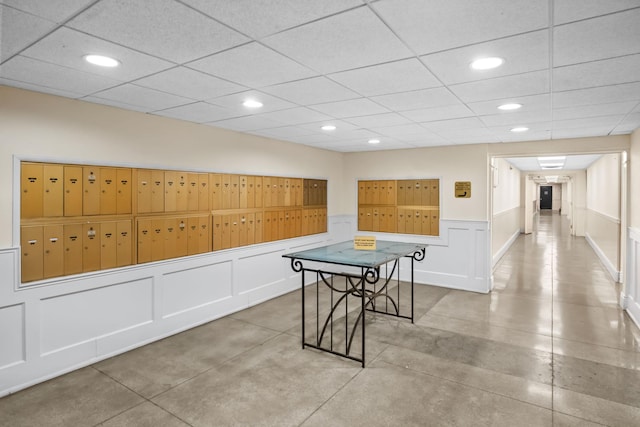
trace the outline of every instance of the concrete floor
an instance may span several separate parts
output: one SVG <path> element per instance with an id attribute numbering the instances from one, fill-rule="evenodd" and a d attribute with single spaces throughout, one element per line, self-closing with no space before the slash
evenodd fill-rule
<path id="1" fill-rule="evenodd" d="M 569 236 L 566 220 L 557 215 L 541 215 L 535 234 L 519 237 L 494 270 L 495 289 L 489 296 L 428 286 L 416 287 L 416 323 L 367 314 L 367 367 L 363 370 L 358 363 L 300 347 L 300 293 L 294 292 L 224 318 L 71 373 L 0 399 L 0 426 L 259 426 L 434 426 L 441 425 L 504 426 L 640 425 L 640 331 L 618 307 L 619 285 L 613 282 L 584 239 Z"/>

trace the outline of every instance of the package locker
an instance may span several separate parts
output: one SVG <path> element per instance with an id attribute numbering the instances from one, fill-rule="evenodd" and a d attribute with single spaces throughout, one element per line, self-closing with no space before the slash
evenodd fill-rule
<path id="1" fill-rule="evenodd" d="M 210 200 L 210 210 L 218 210 L 223 208 L 223 204 L 222 175 L 218 174 L 209 174 Z"/>
<path id="2" fill-rule="evenodd" d="M 152 175 L 150 170 L 138 169 L 136 173 L 137 208 L 137 213 L 148 213 L 152 212 Z"/>
<path id="3" fill-rule="evenodd" d="M 177 200 L 178 178 L 178 173 L 174 171 L 164 171 L 164 212 L 175 212 L 177 209 Z"/>
<path id="4" fill-rule="evenodd" d="M 152 220 L 147 218 L 137 220 L 137 262 L 140 263 L 152 262 L 152 248 L 153 244 L 152 233 L 153 233 L 152 226 Z"/>
<path id="5" fill-rule="evenodd" d="M 164 219 L 160 218 L 155 218 L 151 220 L 151 261 L 156 261 L 161 260 L 165 258 L 164 252 L 165 246 Z"/>
<path id="6" fill-rule="evenodd" d="M 81 216 L 83 212 L 82 210 L 83 206 L 83 170 L 81 166 L 64 166 L 64 182 L 63 186 L 64 196 L 64 216 Z"/>
<path id="7" fill-rule="evenodd" d="M 231 198 L 230 205 L 230 209 L 238 209 L 240 206 L 240 175 L 231 174 L 230 177 L 231 188 L 230 197 Z"/>
<path id="8" fill-rule="evenodd" d="M 175 250 L 174 257 L 183 257 L 188 255 L 188 228 L 187 226 L 188 222 L 187 218 L 175 218 Z"/>
<path id="9" fill-rule="evenodd" d="M 165 176 L 164 171 L 158 170 L 151 170 L 151 212 L 156 213 L 164 212 L 165 208 L 165 202 L 164 198 L 165 194 Z"/>
<path id="10" fill-rule="evenodd" d="M 44 274 L 43 243 L 43 226 L 23 226 L 21 229 L 21 260 L 22 282 L 27 282 L 42 279 Z"/>
<path id="11" fill-rule="evenodd" d="M 163 218 L 162 241 L 164 246 L 163 255 L 163 259 L 169 259 L 177 257 L 177 233 L 176 218 Z"/>
<path id="12" fill-rule="evenodd" d="M 248 176 L 239 176 L 239 209 L 246 209 L 248 206 Z"/>
<path id="13" fill-rule="evenodd" d="M 86 272 L 100 270 L 101 264 L 100 225 L 97 223 L 90 223 L 86 224 L 83 224 L 83 251 L 82 255 L 83 271 Z"/>
<path id="14" fill-rule="evenodd" d="M 100 223 L 100 260 L 101 258 L 100 267 L 102 269 L 116 268 L 117 264 L 117 223 L 114 221 Z"/>
<path id="15" fill-rule="evenodd" d="M 223 249 L 222 246 L 222 215 L 213 215 L 213 232 L 212 230 L 213 237 L 213 250 L 215 251 Z M 191 230 L 192 229 L 198 230 L 198 223 L 195 219 L 191 218 L 189 223 L 191 224 L 191 220 L 193 219 L 193 225 L 189 225 Z"/>
<path id="16" fill-rule="evenodd" d="M 128 168 L 118 168 L 116 171 L 116 211 L 117 215 L 132 214 L 132 190 L 131 188 L 132 170 Z"/>
<path id="17" fill-rule="evenodd" d="M 100 215 L 112 215 L 117 213 L 117 173 L 115 168 L 103 167 L 99 169 L 99 192 L 100 190 L 99 199 L 99 206 L 98 211 Z"/>
<path id="18" fill-rule="evenodd" d="M 255 195 L 254 193 L 255 201 L 255 208 L 261 208 L 264 206 L 263 201 L 264 194 L 263 185 L 263 177 L 261 176 L 256 176 L 254 177 L 255 185 Z"/>
<path id="19" fill-rule="evenodd" d="M 176 211 L 181 212 L 187 211 L 189 208 L 188 201 L 188 191 L 187 187 L 188 181 L 188 174 L 183 172 L 179 172 L 175 175 L 177 176 L 176 185 Z"/>
<path id="20" fill-rule="evenodd" d="M 83 269 L 83 240 L 82 236 L 83 232 L 83 226 L 79 223 L 75 223 L 73 224 L 65 224 L 63 228 L 64 250 L 64 274 L 67 275 L 82 273 Z"/>
<path id="21" fill-rule="evenodd" d="M 101 192 L 100 169 L 99 167 L 89 166 L 83 166 L 83 215 L 100 215 L 100 196 Z"/>
<path id="22" fill-rule="evenodd" d="M 198 179 L 198 211 L 207 211 L 210 209 L 209 204 L 209 174 L 202 173 L 197 175 Z"/>
<path id="23" fill-rule="evenodd" d="M 262 243 L 264 240 L 264 213 L 262 212 L 256 212 L 255 215 L 255 231 L 254 229 L 255 237 L 255 243 Z"/>
<path id="24" fill-rule="evenodd" d="M 63 190 L 64 182 L 64 166 L 55 164 L 45 164 L 43 167 L 43 185 L 44 189 L 43 194 L 43 216 L 48 217 L 60 217 L 64 215 L 64 194 Z"/>
<path id="25" fill-rule="evenodd" d="M 43 193 L 44 189 L 43 180 L 43 167 L 41 164 L 21 163 L 21 218 L 35 218 L 43 216 Z"/>
<path id="26" fill-rule="evenodd" d="M 130 220 L 121 220 L 116 223 L 117 252 L 116 257 L 116 266 L 120 267 L 132 264 L 132 235 L 131 237 L 132 226 Z"/>

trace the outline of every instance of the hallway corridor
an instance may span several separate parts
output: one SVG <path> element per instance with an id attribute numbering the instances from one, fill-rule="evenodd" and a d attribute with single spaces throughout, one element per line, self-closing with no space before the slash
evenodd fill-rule
<path id="1" fill-rule="evenodd" d="M 613 282 L 584 238 L 571 237 L 564 216 L 542 214 L 532 235 L 521 235 L 494 269 L 495 291 L 485 295 L 428 286 L 416 286 L 416 324 L 379 315 L 367 315 L 367 367 L 328 354 L 300 348 L 300 292 L 296 291 L 259 305 L 106 360 L 0 399 L 0 426 L 8 426 L 333 426 L 640 426 L 640 331 L 618 307 L 619 285 Z"/>

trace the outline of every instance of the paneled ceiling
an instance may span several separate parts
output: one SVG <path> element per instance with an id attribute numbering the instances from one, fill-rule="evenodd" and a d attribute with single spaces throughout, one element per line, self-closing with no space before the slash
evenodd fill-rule
<path id="1" fill-rule="evenodd" d="M 640 126 L 640 0 L 164 0 L 142 1 L 120 0 L 0 0 L 0 84 L 6 85 L 343 152 L 480 143 L 492 143 L 627 134 Z M 106 54 L 121 62 L 117 68 L 100 68 L 83 61 L 86 54 Z M 501 57 L 505 64 L 489 71 L 472 70 L 469 63 L 481 57 Z M 496 108 L 505 102 L 523 105 L 516 111 L 502 111 Z M 262 108 L 248 109 L 241 104 L 249 98 L 262 102 Z M 529 128 L 523 132 L 511 132 L 516 126 Z M 335 130 L 320 129 L 330 123 Z"/>

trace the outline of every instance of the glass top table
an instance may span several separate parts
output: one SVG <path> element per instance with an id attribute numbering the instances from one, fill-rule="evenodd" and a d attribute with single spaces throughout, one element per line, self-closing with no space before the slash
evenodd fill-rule
<path id="1" fill-rule="evenodd" d="M 369 312 L 403 318 L 414 322 L 414 262 L 425 260 L 426 244 L 408 243 L 378 240 L 374 250 L 354 250 L 354 241 L 347 241 L 321 247 L 281 255 L 290 259 L 292 269 L 301 274 L 302 334 L 302 348 L 310 347 L 361 362 L 365 367 L 365 312 Z M 400 280 L 400 260 L 409 258 L 409 262 L 403 262 L 405 271 L 408 267 L 410 282 Z M 339 265 L 356 268 L 359 272 L 337 271 L 325 264 Z M 320 263 L 320 266 L 304 266 L 305 262 Z M 307 279 L 314 276 L 316 280 L 310 283 Z M 307 310 L 312 316 L 307 316 Z"/>
<path id="2" fill-rule="evenodd" d="M 346 241 L 326 246 L 283 255 L 283 257 L 295 259 L 321 262 L 359 267 L 371 268 L 380 266 L 402 257 L 416 253 L 424 250 L 425 246 L 420 244 L 385 241 L 377 240 L 375 250 L 355 250 L 353 241 Z"/>

